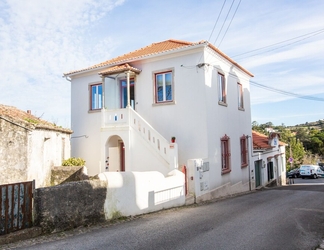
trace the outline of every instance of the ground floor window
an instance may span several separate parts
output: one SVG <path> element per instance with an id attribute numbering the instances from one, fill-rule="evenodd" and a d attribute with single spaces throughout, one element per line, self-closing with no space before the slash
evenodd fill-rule
<path id="1" fill-rule="evenodd" d="M 230 160 L 231 155 L 230 150 L 230 139 L 225 133 L 225 136 L 221 138 L 221 158 L 222 174 L 228 173 L 231 171 Z"/>

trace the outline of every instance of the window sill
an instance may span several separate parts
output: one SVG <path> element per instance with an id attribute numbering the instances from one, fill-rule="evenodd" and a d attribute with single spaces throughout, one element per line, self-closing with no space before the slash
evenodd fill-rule
<path id="1" fill-rule="evenodd" d="M 175 101 L 171 101 L 169 102 L 165 102 L 153 103 L 152 105 L 153 107 L 156 106 L 170 105 L 174 105 L 177 103 Z"/>
<path id="2" fill-rule="evenodd" d="M 226 170 L 222 170 L 222 175 L 227 174 L 231 172 L 231 169 L 224 169 Z"/>
<path id="3" fill-rule="evenodd" d="M 238 110 L 243 111 L 245 111 L 245 109 L 241 107 L 238 107 Z"/>
<path id="4" fill-rule="evenodd" d="M 248 166 L 248 164 L 243 164 L 242 163 L 241 168 L 244 168 Z"/>
<path id="5" fill-rule="evenodd" d="M 95 109 L 91 110 L 88 110 L 88 113 L 94 113 L 101 112 L 101 109 Z"/>
<path id="6" fill-rule="evenodd" d="M 222 101 L 218 101 L 218 103 L 219 105 L 227 107 L 227 103 L 226 103 Z"/>

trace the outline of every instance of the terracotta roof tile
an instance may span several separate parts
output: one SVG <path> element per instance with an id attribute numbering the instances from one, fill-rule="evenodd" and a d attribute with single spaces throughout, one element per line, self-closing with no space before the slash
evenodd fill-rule
<path id="1" fill-rule="evenodd" d="M 141 70 L 131 66 L 130 65 L 126 63 L 127 64 L 118 65 L 111 67 L 106 70 L 99 72 L 99 75 L 109 75 L 124 72 L 129 70 L 135 73 L 140 73 L 141 71 Z"/>
<path id="2" fill-rule="evenodd" d="M 142 59 L 147 57 L 156 55 L 172 51 L 176 51 L 182 49 L 197 46 L 204 44 L 212 49 L 219 54 L 225 58 L 252 77 L 253 75 L 248 71 L 239 65 L 227 56 L 214 46 L 206 41 L 202 41 L 194 43 L 190 42 L 183 41 L 171 39 L 156 43 L 152 43 L 152 44 L 142 48 L 134 51 L 114 58 L 98 64 L 82 69 L 69 72 L 64 74 L 64 76 L 68 76 L 74 74 L 79 73 L 90 70 L 97 69 L 109 66 L 112 66 L 133 61 Z"/>
<path id="3" fill-rule="evenodd" d="M 269 140 L 269 136 L 263 134 L 255 131 L 252 131 L 253 144 L 253 148 L 256 149 L 271 149 L 272 147 L 272 146 L 268 144 Z M 280 141 L 279 140 L 279 145 L 281 146 L 285 146 L 286 144 Z M 272 136 L 271 134 L 270 137 Z"/>
<path id="4" fill-rule="evenodd" d="M 28 129 L 34 129 L 36 128 L 41 129 L 45 129 L 50 130 L 59 131 L 71 134 L 72 130 L 59 127 L 55 125 L 54 124 L 41 119 L 31 114 L 31 112 L 25 112 L 16 108 L 16 107 L 4 105 L 0 104 L 0 118 L 10 121 L 10 122 L 18 124 Z"/>
<path id="5" fill-rule="evenodd" d="M 269 138 L 268 140 L 268 136 L 265 135 L 255 131 L 252 131 L 253 145 L 253 149 L 271 149 L 272 147 L 272 146 L 268 144 Z"/>

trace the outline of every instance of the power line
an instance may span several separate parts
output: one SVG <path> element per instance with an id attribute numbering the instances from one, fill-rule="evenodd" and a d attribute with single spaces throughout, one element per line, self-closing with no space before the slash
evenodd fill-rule
<path id="1" fill-rule="evenodd" d="M 213 28 L 211 33 L 207 41 L 208 41 L 208 43 L 211 38 L 217 24 L 223 10 L 225 4 L 227 0 L 224 0 L 223 4 L 218 16 Z M 200 59 L 199 58 L 199 62 L 200 62 L 202 58 L 203 54 L 202 52 Z"/>
<path id="2" fill-rule="evenodd" d="M 224 0 L 221 10 L 218 16 L 213 28 L 211 33 L 207 41 L 209 41 L 211 38 L 217 24 L 221 14 L 223 10 L 225 4 L 227 0 Z"/>
<path id="3" fill-rule="evenodd" d="M 241 0 L 240 1 L 237 7 L 236 8 L 236 9 L 228 26 L 218 46 L 218 48 L 219 48 L 225 36 L 226 35 L 229 28 L 233 20 L 234 16 L 235 16 L 238 9 L 240 5 L 241 1 Z"/>
<path id="4" fill-rule="evenodd" d="M 248 56 L 240 58 L 241 59 L 258 55 L 272 51 L 288 46 L 296 43 L 307 39 L 314 36 L 318 35 L 324 32 L 324 29 L 322 29 L 312 32 L 299 36 L 286 40 L 263 47 L 253 50 L 239 54 L 230 57 L 233 57 L 231 58 L 238 57 L 239 57 L 243 55 L 250 54 L 250 53 L 262 50 L 281 44 L 300 38 L 303 38 L 288 44 L 286 44 L 282 46 L 268 50 L 258 53 Z"/>
<path id="5" fill-rule="evenodd" d="M 218 40 L 219 35 L 220 35 L 225 23 L 226 23 L 226 21 L 230 12 L 235 1 L 236 0 L 233 0 L 229 10 L 226 16 L 222 26 L 213 44 L 215 45 L 217 40 Z"/>
<path id="6" fill-rule="evenodd" d="M 250 84 L 255 86 L 258 87 L 274 92 L 285 95 L 290 96 L 291 96 L 302 99 L 310 100 L 315 101 L 319 101 L 324 102 L 324 98 L 322 98 L 311 96 L 305 96 L 301 95 L 286 91 L 275 88 L 270 87 L 256 82 L 254 81 L 250 81 Z"/>

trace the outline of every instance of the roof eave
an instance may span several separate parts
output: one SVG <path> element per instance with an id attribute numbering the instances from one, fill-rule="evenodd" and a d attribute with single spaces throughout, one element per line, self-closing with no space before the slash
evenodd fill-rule
<path id="1" fill-rule="evenodd" d="M 125 60 L 122 60 L 112 63 L 97 67 L 89 69 L 82 70 L 77 72 L 63 74 L 63 77 L 72 77 L 81 74 L 88 73 L 93 71 L 97 71 L 102 69 L 111 67 L 125 63 L 129 63 L 146 59 L 150 59 L 156 57 L 163 56 L 167 55 L 192 49 L 193 47 L 197 48 L 206 46 L 207 44 L 207 42 L 203 43 L 201 43 L 192 45 L 188 45 L 177 49 L 169 50 L 160 53 L 154 54 L 150 54 L 146 56 L 138 57 L 133 58 Z"/>

